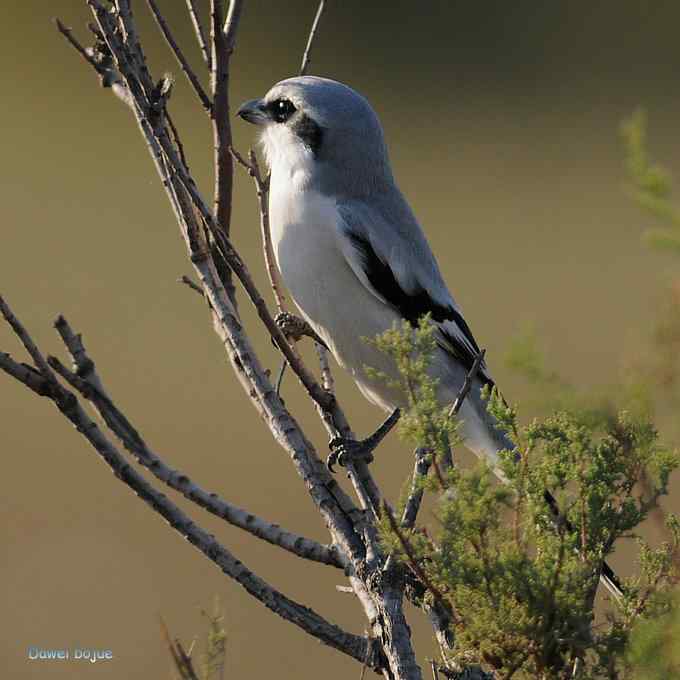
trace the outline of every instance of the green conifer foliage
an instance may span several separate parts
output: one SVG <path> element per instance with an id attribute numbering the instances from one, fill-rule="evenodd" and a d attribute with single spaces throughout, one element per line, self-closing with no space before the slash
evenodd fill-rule
<path id="1" fill-rule="evenodd" d="M 512 436 L 516 449 L 502 453 L 499 470 L 483 463 L 470 470 L 440 467 L 425 485 L 439 498 L 434 518 L 424 518 L 429 526 L 404 531 L 418 565 L 451 609 L 455 639 L 453 650 L 443 650 L 443 664 L 452 670 L 477 663 L 499 678 L 634 678 L 636 665 L 647 648 L 639 635 L 633 647 L 628 644 L 634 628 L 674 610 L 667 594 L 677 576 L 674 564 L 680 550 L 680 522 L 672 515 L 667 519 L 671 540 L 654 549 L 639 539 L 639 561 L 635 576 L 626 580 L 623 599 L 606 598 L 596 623 L 595 609 L 601 566 L 620 540 L 636 537 L 636 529 L 668 489 L 669 476 L 680 464 L 680 456 L 659 443 L 656 431 L 649 421 L 622 412 L 602 430 L 602 420 L 590 423 L 564 410 L 521 427 L 514 410 L 494 391 L 487 394 L 489 410 Z M 372 340 L 399 367 L 400 379 L 392 386 L 403 390 L 410 407 L 401 424 L 401 434 L 416 445 L 429 448 L 435 463 L 445 461 L 450 443 L 459 441 L 456 424 L 449 416 L 449 407 L 435 400 L 436 381 L 427 372 L 435 346 L 434 327 L 426 316 L 417 329 L 395 328 Z M 385 546 L 411 570 L 414 565 L 404 551 L 402 541 L 386 523 L 381 529 Z M 557 520 L 543 496 L 547 488 L 557 500 L 562 516 Z"/>

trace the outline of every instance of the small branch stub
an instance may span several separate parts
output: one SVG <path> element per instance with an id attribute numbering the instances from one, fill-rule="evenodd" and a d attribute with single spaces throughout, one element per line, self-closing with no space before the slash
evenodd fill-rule
<path id="1" fill-rule="evenodd" d="M 311 61 L 311 54 L 313 45 L 325 7 L 325 0 L 321 0 L 318 7 L 316 15 L 311 28 L 301 64 L 299 75 L 302 76 L 307 75 Z"/>

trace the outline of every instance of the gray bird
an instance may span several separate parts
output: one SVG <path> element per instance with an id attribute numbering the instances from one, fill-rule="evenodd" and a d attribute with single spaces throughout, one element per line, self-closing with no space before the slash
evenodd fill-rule
<path id="1" fill-rule="evenodd" d="M 246 102 L 237 112 L 244 120 L 262 127 L 261 141 L 271 174 L 269 205 L 272 241 L 278 268 L 302 316 L 328 347 L 340 365 L 350 373 L 367 399 L 388 412 L 404 406 L 404 397 L 381 380 L 374 380 L 364 371 L 367 365 L 393 378 L 398 378 L 395 363 L 362 338 L 372 338 L 406 319 L 413 326 L 428 312 L 436 326 L 437 347 L 430 371 L 438 380 L 438 400 L 445 405 L 453 402 L 480 351 L 461 310 L 449 292 L 424 233 L 396 183 L 392 173 L 380 120 L 366 99 L 348 86 L 326 78 L 303 76 L 285 80 L 275 84 L 263 98 Z M 479 392 L 484 385 L 495 385 L 484 362 L 459 413 L 465 446 L 497 468 L 498 451 L 515 447 L 488 412 Z M 610 567 L 603 562 L 601 580 L 613 594 L 621 595 L 621 585 Z M 559 516 L 558 504 L 548 490 L 543 495 L 554 516 Z"/>
<path id="2" fill-rule="evenodd" d="M 437 345 L 430 373 L 438 379 L 438 398 L 441 404 L 452 404 L 480 350 L 461 311 L 447 287 L 421 227 L 394 180 L 380 121 L 367 100 L 347 85 L 328 79 L 303 75 L 276 83 L 263 98 L 246 102 L 237 112 L 244 120 L 262 127 L 261 142 L 271 174 L 269 208 L 273 249 L 281 275 L 301 313 L 343 368 L 350 372 L 366 399 L 389 412 L 404 405 L 404 396 L 387 385 L 385 380 L 370 379 L 365 370 L 366 365 L 396 379 L 396 366 L 390 358 L 365 341 L 405 320 L 414 325 L 428 312 L 436 326 Z M 483 362 L 460 412 L 461 432 L 466 446 L 495 465 L 499 450 L 514 447 L 496 425 L 479 393 L 482 386 L 495 384 Z"/>

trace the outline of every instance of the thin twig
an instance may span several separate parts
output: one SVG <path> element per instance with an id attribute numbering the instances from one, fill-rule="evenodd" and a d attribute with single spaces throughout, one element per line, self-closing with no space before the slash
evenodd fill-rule
<path id="1" fill-rule="evenodd" d="M 311 28 L 301 64 L 299 75 L 303 76 L 307 74 L 311 61 L 311 52 L 320 22 L 322 16 L 325 8 L 325 0 L 320 0 L 320 2 Z"/>
<path id="2" fill-rule="evenodd" d="M 189 173 L 189 168 L 183 145 L 180 138 L 179 133 L 170 114 L 166 108 L 165 113 L 165 117 L 167 121 L 173 136 L 173 140 L 178 150 L 181 159 L 185 168 Z"/>
<path id="3" fill-rule="evenodd" d="M 211 69 L 211 55 L 207 43 L 204 30 L 197 10 L 196 9 L 194 0 L 186 0 L 187 6 L 189 13 L 199 46 L 203 55 L 204 60 L 209 70 Z"/>
<path id="4" fill-rule="evenodd" d="M 276 382 L 275 390 L 278 397 L 280 397 L 280 393 L 286 368 L 287 368 L 288 364 L 287 360 L 284 358 L 281 365 Z"/>
<path id="5" fill-rule="evenodd" d="M 269 522 L 244 509 L 238 507 L 221 498 L 215 493 L 207 492 L 181 472 L 170 467 L 155 453 L 151 450 L 129 421 L 108 397 L 100 392 L 94 385 L 70 371 L 55 357 L 48 357 L 49 365 L 84 397 L 90 401 L 104 421 L 121 442 L 135 457 L 139 463 L 151 471 L 158 479 L 210 513 L 225 520 L 230 524 L 302 558 L 341 568 L 345 565 L 333 548 L 281 528 L 278 524 Z"/>
<path id="6" fill-rule="evenodd" d="M 181 277 L 177 279 L 177 282 L 185 285 L 203 297 L 204 297 L 204 293 L 201 287 L 196 284 L 190 277 L 186 275 L 182 275 Z"/>
<path id="7" fill-rule="evenodd" d="M 425 449 L 418 447 L 415 453 L 415 462 L 410 491 L 404 509 L 401 521 L 402 528 L 411 529 L 415 524 L 422 500 L 423 494 L 422 480 L 426 477 L 431 463 L 431 454 Z"/>
<path id="8" fill-rule="evenodd" d="M 432 467 L 434 471 L 436 477 L 439 483 L 441 491 L 448 488 L 448 484 L 444 476 L 438 461 L 435 453 L 433 451 L 432 458 Z"/>
<path id="9" fill-rule="evenodd" d="M 18 319 L 14 314 L 2 296 L 0 294 L 0 313 L 8 323 L 31 357 L 38 372 L 44 379 L 50 388 L 56 388 L 59 384 L 51 369 L 40 351 L 29 334 Z M 21 380 L 27 385 L 28 380 Z M 19 376 L 12 372 L 13 377 Z"/>
<path id="10" fill-rule="evenodd" d="M 187 655 L 180 643 L 179 640 L 172 640 L 164 620 L 160 617 L 159 619 L 160 623 L 161 633 L 165 641 L 176 668 L 180 674 L 181 680 L 198 680 L 190 655 Z"/>
<path id="11" fill-rule="evenodd" d="M 486 350 L 484 349 L 477 354 L 472 365 L 466 375 L 463 383 L 448 413 L 448 418 L 456 417 L 461 409 L 465 399 L 470 391 L 475 378 L 482 367 Z M 445 480 L 436 456 L 433 452 L 432 466 L 442 489 L 446 489 L 448 485 Z M 453 459 L 451 447 L 449 442 L 442 458 L 442 462 L 445 469 L 449 470 L 453 464 Z"/>
<path id="12" fill-rule="evenodd" d="M 100 65 L 93 57 L 72 34 L 72 29 L 65 26 L 59 18 L 55 18 L 56 25 L 59 31 L 74 48 L 83 58 L 88 63 L 102 76 L 102 70 L 100 69 Z"/>
<path id="13" fill-rule="evenodd" d="M 230 152 L 235 161 L 242 166 L 253 180 L 256 189 L 260 219 L 261 233 L 265 263 L 266 268 L 277 309 L 279 314 L 286 312 L 286 301 L 275 260 L 272 244 L 269 217 L 269 176 L 263 177 L 255 154 L 252 148 L 249 152 L 247 161 L 235 148 L 231 147 Z"/>
<path id="14" fill-rule="evenodd" d="M 150 449 L 143 438 L 101 387 L 102 383 L 93 361 L 85 353 L 80 360 L 81 365 L 84 357 L 88 368 L 86 377 L 82 377 L 66 368 L 56 357 L 48 357 L 48 364 L 85 398 L 90 401 L 105 423 L 118 438 L 128 451 L 133 454 L 139 463 L 151 471 L 155 477 L 210 513 L 253 535 L 303 558 L 341 568 L 345 565 L 335 550 L 318 542 L 288 531 L 224 500 L 216 494 L 206 491 L 182 473 L 169 467 L 160 456 Z M 71 332 L 67 321 L 60 316 L 57 327 L 62 338 L 77 337 L 82 348 L 82 339 Z"/>
<path id="15" fill-rule="evenodd" d="M 181 49 L 172 34 L 166 21 L 154 0 L 146 0 L 148 6 L 158 26 L 182 69 L 192 86 L 203 107 L 209 115 L 212 111 L 212 104 L 208 96 L 202 86 L 198 78 L 186 59 Z"/>
<path id="16" fill-rule="evenodd" d="M 395 518 L 391 508 L 384 500 L 382 504 L 383 511 L 386 515 L 391 529 L 397 537 L 403 549 L 406 556 L 407 562 L 412 570 L 434 598 L 436 604 L 443 608 L 450 609 L 439 589 L 434 585 L 419 564 L 415 555 L 413 548 L 401 529 Z"/>
<path id="17" fill-rule="evenodd" d="M 51 394 L 48 382 L 41 373 L 34 368 L 26 364 L 17 362 L 7 353 L 0 351 L 0 369 L 4 370 L 6 373 L 20 382 L 37 394 L 41 396 L 50 396 Z"/>
<path id="18" fill-rule="evenodd" d="M 180 658 L 182 662 L 183 666 L 186 671 L 188 676 L 188 680 L 200 680 L 196 674 L 191 657 L 184 649 L 179 639 L 175 639 L 175 645 Z"/>
<path id="19" fill-rule="evenodd" d="M 113 0 L 116 8 L 119 21 L 119 26 L 122 30 L 123 41 L 127 45 L 129 54 L 136 63 L 138 69 L 148 75 L 146 68 L 144 55 L 138 37 L 131 6 L 131 0 Z M 90 5 L 96 4 L 99 9 L 105 9 L 98 3 L 94 3 L 93 0 L 87 0 Z"/>
<path id="20" fill-rule="evenodd" d="M 229 76 L 230 58 L 235 46 L 235 41 L 243 4 L 243 0 L 230 0 L 227 18 L 228 24 L 223 26 L 222 0 L 211 0 L 210 5 L 211 62 L 210 81 L 213 104 L 212 115 L 215 179 L 214 184 L 213 207 L 218 229 L 226 238 L 230 234 L 233 182 L 233 165 L 229 149 L 232 143 L 229 97 Z M 227 270 L 220 273 L 228 295 L 235 306 L 235 291 L 230 272 Z"/>
<path id="21" fill-rule="evenodd" d="M 230 0 L 226 19 L 224 23 L 223 30 L 225 38 L 225 45 L 227 52 L 230 57 L 235 47 L 237 32 L 244 4 L 244 0 Z"/>
<path id="22" fill-rule="evenodd" d="M 161 634 L 166 643 L 169 652 L 173 660 L 173 662 L 180 673 L 182 680 L 184 680 L 184 674 L 185 670 L 180 657 L 171 638 L 166 625 L 162 617 L 159 617 L 159 623 L 161 631 Z"/>
<path id="23" fill-rule="evenodd" d="M 448 414 L 449 418 L 458 415 L 461 407 L 472 386 L 473 381 L 481 367 L 482 366 L 486 350 L 484 349 L 477 354 L 471 367 L 466 376 L 463 384 L 459 391 L 453 404 Z"/>

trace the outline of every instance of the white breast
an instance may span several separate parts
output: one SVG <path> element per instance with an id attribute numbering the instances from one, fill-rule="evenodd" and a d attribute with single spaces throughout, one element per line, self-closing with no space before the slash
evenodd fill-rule
<path id="1" fill-rule="evenodd" d="M 347 263 L 340 249 L 337 227 L 338 216 L 336 201 L 313 190 L 291 191 L 290 177 L 278 182 L 274 174 L 270 194 L 270 215 L 273 248 L 282 277 L 301 313 L 326 343 L 338 362 L 351 373 L 366 397 L 386 410 L 393 408 L 400 400 L 384 385 L 384 381 L 374 382 L 365 375 L 364 368 L 369 366 L 390 374 L 394 372 L 393 364 L 364 339 L 373 337 L 391 327 L 398 318 L 394 311 L 375 297 L 358 279 Z"/>

